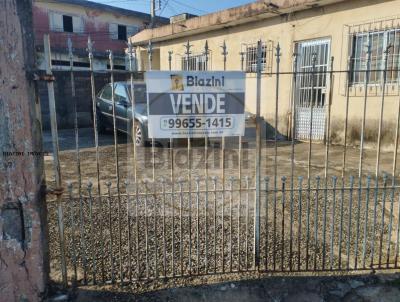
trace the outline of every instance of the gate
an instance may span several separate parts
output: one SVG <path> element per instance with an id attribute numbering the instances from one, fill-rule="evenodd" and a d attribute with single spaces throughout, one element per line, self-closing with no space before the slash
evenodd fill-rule
<path id="1" fill-rule="evenodd" d="M 299 50 L 299 69 L 291 73 L 279 71 L 281 53 L 279 43 L 276 49 L 276 73 L 261 73 L 263 43 L 257 42 L 256 103 L 255 136 L 230 138 L 230 144 L 222 137 L 213 142 L 206 138 L 200 141 L 170 139 L 166 148 L 159 146 L 153 141 L 150 147 L 138 147 L 129 140 L 122 142 L 116 127 L 116 90 L 111 91 L 112 123 L 108 138 L 112 138 L 112 144 L 102 144 L 96 103 L 99 87 L 95 87 L 95 76 L 108 74 L 113 88 L 116 76 L 125 78 L 133 89 L 136 78 L 134 46 L 129 45 L 130 70 L 115 70 L 113 53 L 109 52 L 109 70 L 93 70 L 93 43 L 89 40 L 88 49 L 90 81 L 86 83 L 92 94 L 93 126 L 90 130 L 94 143 L 90 148 L 81 149 L 82 130 L 78 127 L 77 98 L 74 88 L 74 74 L 78 73 L 72 62 L 72 46 L 69 42 L 71 93 L 74 103 L 74 147 L 72 151 L 59 151 L 50 42 L 47 35 L 45 39 L 46 74 L 51 120 L 54 178 L 48 177 L 47 181 L 55 198 L 48 201 L 51 270 L 64 285 L 115 284 L 157 288 L 247 277 L 258 277 L 263 273 L 289 273 L 344 272 L 399 268 L 399 218 L 400 214 L 397 160 L 400 108 L 398 113 L 393 152 L 382 153 L 379 142 L 376 155 L 365 158 L 364 133 L 359 137 L 362 143 L 359 148 L 349 148 L 347 139 L 342 146 L 332 146 L 330 140 L 330 111 L 326 122 L 296 124 L 297 137 L 309 139 L 307 143 L 301 143 L 293 136 L 284 145 L 279 140 L 277 113 L 273 141 L 261 136 L 264 131 L 260 111 L 262 77 L 275 76 L 276 108 L 278 113 L 280 80 L 285 74 L 292 77 L 298 119 L 302 120 L 301 110 L 308 110 L 312 121 L 317 109 L 323 111 L 333 88 L 329 85 L 329 94 L 324 89 L 336 71 L 327 68 L 329 41 L 301 44 Z M 384 170 L 391 170 L 390 174 L 380 173 L 383 155 L 394 160 Z M 313 144 L 315 139 L 322 139 L 325 133 L 321 128 L 326 128 L 326 144 Z M 149 69 L 151 69 L 153 45 L 148 43 Z M 209 49 L 207 42 L 203 51 L 206 67 L 208 62 Z M 138 105 L 133 96 L 126 106 L 133 109 Z M 228 52 L 225 42 L 221 47 L 224 63 Z M 189 61 L 192 45 L 185 44 L 185 53 Z M 380 143 L 383 114 L 381 110 L 379 132 Z M 348 121 L 346 117 L 343 127 L 347 138 Z M 383 86 L 386 78 L 386 70 L 382 70 Z M 383 92 L 381 100 L 382 105 L 386 96 Z M 134 130 L 132 141 L 136 141 Z"/>
<path id="2" fill-rule="evenodd" d="M 296 70 L 298 74 L 296 81 L 295 95 L 296 109 L 296 121 L 295 133 L 297 139 L 309 139 L 311 133 L 313 140 L 323 140 L 325 136 L 326 105 L 328 80 L 326 76 L 329 66 L 330 40 L 326 39 L 316 40 L 300 42 L 296 45 L 296 51 L 298 56 Z"/>

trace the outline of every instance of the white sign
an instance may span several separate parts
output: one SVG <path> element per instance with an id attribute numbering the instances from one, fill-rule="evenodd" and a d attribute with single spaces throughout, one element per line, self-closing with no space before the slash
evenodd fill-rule
<path id="1" fill-rule="evenodd" d="M 244 113 L 245 103 L 245 74 L 241 72 L 221 72 L 147 71 L 146 76 L 148 111 L 148 124 L 149 138 L 187 138 L 235 136 L 243 136 L 245 128 L 245 117 Z"/>

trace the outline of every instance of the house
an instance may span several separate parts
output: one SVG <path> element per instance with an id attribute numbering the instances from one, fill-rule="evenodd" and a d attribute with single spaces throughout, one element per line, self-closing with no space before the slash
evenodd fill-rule
<path id="1" fill-rule="evenodd" d="M 147 44 L 152 41 L 154 69 L 166 70 L 170 68 L 174 70 L 224 70 L 224 59 L 221 48 L 225 41 L 227 49 L 226 70 L 242 70 L 246 72 L 246 110 L 256 112 L 256 64 L 257 42 L 261 39 L 262 69 L 261 114 L 268 124 L 275 125 L 275 111 L 277 58 L 276 54 L 278 43 L 280 47 L 278 119 L 278 132 L 289 136 L 294 122 L 296 139 L 309 139 L 311 103 L 313 101 L 312 138 L 322 140 L 326 138 L 327 122 L 329 111 L 331 115 L 331 138 L 333 142 L 343 142 L 344 124 L 348 103 L 348 137 L 355 142 L 359 140 L 363 116 L 364 100 L 367 95 L 364 138 L 376 143 L 383 91 L 381 68 L 384 64 L 385 50 L 391 46 L 388 56 L 388 71 L 384 94 L 382 141 L 393 145 L 396 127 L 399 97 L 399 77 L 400 33 L 400 1 L 366 0 L 274 0 L 256 2 L 162 26 L 154 29 L 147 29 L 129 38 L 137 47 L 138 64 L 142 71 L 148 69 Z M 313 84 L 310 74 L 300 73 L 312 70 L 313 55 L 316 58 L 315 71 L 334 71 L 331 83 L 329 74 L 317 73 Z M 369 82 L 365 85 L 366 50 L 369 46 L 371 53 Z M 207 40 L 209 53 L 206 60 L 204 47 Z M 190 54 L 185 53 L 187 42 L 190 46 Z"/>
<path id="2" fill-rule="evenodd" d="M 124 50 L 126 47 L 127 37 L 131 36 L 147 27 L 150 23 L 151 18 L 149 14 L 84 0 L 34 0 L 33 13 L 34 23 L 35 41 L 38 58 L 37 62 L 40 69 L 44 69 L 43 50 L 43 35 L 49 33 L 52 50 L 52 67 L 62 69 L 69 68 L 69 60 L 67 44 L 68 37 L 71 38 L 74 51 L 74 66 L 78 68 L 89 68 L 87 49 L 87 43 L 89 35 L 94 43 L 94 68 L 104 70 L 109 65 L 107 51 L 112 49 L 115 59 L 115 69 L 127 69 L 127 64 Z M 168 23 L 168 19 L 157 17 L 155 24 L 156 26 Z"/>

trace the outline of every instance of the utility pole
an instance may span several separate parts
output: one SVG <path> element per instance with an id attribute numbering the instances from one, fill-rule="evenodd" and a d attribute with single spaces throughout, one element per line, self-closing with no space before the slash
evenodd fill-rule
<path id="1" fill-rule="evenodd" d="M 151 13 L 150 11 L 151 17 L 150 28 L 153 28 L 154 24 L 155 14 L 155 0 L 150 0 L 151 2 L 151 8 L 150 6 Z"/>

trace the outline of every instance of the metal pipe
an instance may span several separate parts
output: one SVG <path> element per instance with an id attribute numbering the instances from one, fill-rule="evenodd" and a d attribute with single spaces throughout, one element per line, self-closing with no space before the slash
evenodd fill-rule
<path id="1" fill-rule="evenodd" d="M 261 112 L 261 74 L 262 70 L 261 66 L 262 54 L 262 43 L 260 39 L 257 44 L 257 71 L 256 112 L 256 143 L 255 166 L 255 182 L 256 190 L 255 194 L 254 217 L 254 265 L 257 270 L 260 264 L 260 178 L 261 170 L 260 172 L 261 162 L 261 120 L 260 116 Z M 248 183 L 246 192 L 248 193 Z M 246 269 L 247 267 L 247 260 L 246 262 Z M 247 256 L 247 250 L 246 253 Z"/>
<path id="2" fill-rule="evenodd" d="M 99 140 L 98 137 L 98 119 L 96 101 L 95 81 L 94 74 L 93 51 L 93 43 L 89 35 L 87 44 L 87 48 L 89 60 L 90 70 L 91 92 L 92 107 L 93 117 L 93 126 L 95 143 L 96 157 L 96 170 L 97 192 L 97 196 L 101 214 L 103 217 L 103 204 L 101 196 L 100 170 Z M 105 265 L 104 261 L 105 255 L 105 250 L 103 237 L 104 227 L 103 223 L 103 219 L 100 219 L 100 230 L 101 252 L 101 266 L 102 282 L 105 283 Z"/>
<path id="3" fill-rule="evenodd" d="M 249 246 L 248 242 L 249 228 L 249 218 L 250 214 L 249 199 L 249 178 L 247 175 L 245 178 L 246 202 L 246 206 L 245 223 L 245 270 L 248 271 L 248 262 Z"/>
<path id="4" fill-rule="evenodd" d="M 385 210 L 386 196 L 387 190 L 386 192 L 387 180 L 387 176 L 386 172 L 383 176 L 383 181 L 384 185 L 382 201 L 381 223 L 380 237 L 379 240 L 379 258 L 378 267 L 381 268 L 382 258 L 383 236 L 384 237 Z"/>
<path id="5" fill-rule="evenodd" d="M 225 138 L 224 135 L 221 139 L 221 171 L 222 193 L 222 269 L 223 273 L 225 270 L 225 266 L 224 247 L 224 237 L 225 233 L 224 228 L 224 215 L 225 193 Z M 222 50 L 223 60 L 223 70 L 226 71 L 226 64 L 228 52 L 227 53 L 227 48 L 225 40 L 224 41 L 222 47 L 221 45 Z"/>
<path id="6" fill-rule="evenodd" d="M 345 111 L 344 130 L 344 134 L 343 155 L 342 174 L 342 178 L 346 177 L 345 176 L 347 149 L 347 143 L 348 123 L 349 102 L 350 94 L 350 87 L 351 67 L 351 62 L 352 58 L 348 56 L 348 63 L 347 67 L 348 69 L 347 73 L 346 90 L 346 107 Z"/>
<path id="7" fill-rule="evenodd" d="M 230 213 L 229 217 L 230 221 L 229 226 L 229 272 L 232 272 L 233 251 L 233 244 L 232 240 L 233 234 L 233 194 L 232 189 L 233 191 L 233 184 L 235 179 L 232 175 L 229 179 L 230 186 L 229 189 L 230 192 L 229 197 L 229 208 Z"/>
<path id="8" fill-rule="evenodd" d="M 60 164 L 59 157 L 58 132 L 57 127 L 57 120 L 54 89 L 54 84 L 52 81 L 48 81 L 47 83 L 49 102 L 50 119 L 51 125 L 51 129 L 53 152 L 53 163 L 55 178 L 55 182 L 57 189 L 61 190 L 62 185 Z M 57 206 L 58 226 L 60 249 L 60 256 L 62 279 L 62 284 L 64 288 L 68 286 L 68 280 L 66 264 L 65 247 L 64 220 L 63 222 L 63 209 L 61 197 L 61 193 L 56 195 L 57 201 Z M 52 77 L 51 52 L 50 41 L 49 35 L 47 34 L 43 36 L 44 42 L 44 47 L 46 70 L 46 75 Z"/>
<path id="9" fill-rule="evenodd" d="M 291 112 L 291 170 L 290 177 L 291 185 L 290 196 L 291 204 L 290 231 L 290 235 L 291 241 L 290 239 L 289 254 L 289 269 L 292 270 L 292 255 L 293 223 L 293 215 L 294 193 L 294 169 L 295 147 L 295 132 L 296 106 L 297 98 L 296 100 L 297 78 L 297 72 L 298 58 L 297 53 L 292 54 L 294 58 L 293 69 L 292 88 L 292 92 L 291 99 L 292 97 Z"/>
<path id="10" fill-rule="evenodd" d="M 269 178 L 267 177 L 264 178 L 265 186 L 265 214 L 266 212 L 265 221 L 265 226 L 266 230 L 265 239 L 265 270 L 268 271 L 268 261 L 269 259 L 268 254 L 269 248 L 268 250 L 269 236 L 269 227 L 268 223 L 269 209 L 269 204 L 268 206 L 269 200 L 268 196 L 269 194 Z"/>
<path id="11" fill-rule="evenodd" d="M 155 180 L 155 142 L 154 138 L 151 139 L 152 149 L 152 177 L 153 183 Z M 147 47 L 149 66 L 149 71 L 153 70 L 152 69 L 153 51 L 153 45 L 151 41 L 150 39 Z"/>
<path id="12" fill-rule="evenodd" d="M 183 187 L 183 179 L 179 178 L 178 182 L 179 186 L 179 218 L 179 227 L 180 231 L 179 240 L 179 248 L 180 264 L 180 268 L 181 276 L 185 275 L 184 274 L 183 261 L 183 242 L 184 244 L 183 235 L 183 195 L 182 191 Z"/>
<path id="13" fill-rule="evenodd" d="M 284 175 L 281 179 L 282 183 L 282 211 L 281 230 L 281 271 L 284 271 L 284 256 L 285 250 L 284 252 L 285 240 L 285 197 L 286 193 L 285 190 L 286 182 L 286 178 Z"/>
<path id="14" fill-rule="evenodd" d="M 149 239 L 148 220 L 148 181 L 144 179 L 143 184 L 145 188 L 144 208 L 145 228 L 145 257 L 146 269 L 145 267 L 146 275 L 146 279 L 150 278 L 149 277 Z"/>
<path id="15" fill-rule="evenodd" d="M 368 235 L 367 233 L 368 229 L 369 208 L 370 187 L 371 177 L 372 176 L 368 175 L 367 180 L 366 199 L 365 214 L 364 233 L 363 245 L 362 254 L 362 268 L 366 269 L 365 268 L 365 263 L 366 251 L 366 247 Z"/>
<path id="16" fill-rule="evenodd" d="M 90 226 L 91 240 L 92 268 L 93 280 L 93 284 L 96 284 L 96 258 L 97 258 L 95 250 L 95 232 L 93 218 L 93 200 L 91 191 L 93 186 L 92 182 L 89 181 L 87 185 L 87 189 L 89 196 L 89 214 Z"/>
<path id="17" fill-rule="evenodd" d="M 298 206 L 298 264 L 297 262 L 298 271 L 302 270 L 301 269 L 301 244 L 302 240 L 301 236 L 302 224 L 302 191 L 303 183 L 302 185 L 303 177 L 299 176 L 301 177 L 298 177 L 298 195 L 299 199 Z"/>
<path id="18" fill-rule="evenodd" d="M 344 200 L 344 183 L 345 181 L 343 177 L 342 180 L 341 194 L 340 201 L 340 214 L 339 233 L 338 242 L 339 246 L 338 251 L 338 269 L 342 269 L 342 246 L 343 226 L 343 220 Z"/>
<path id="19" fill-rule="evenodd" d="M 114 271 L 114 263 L 113 244 L 113 234 L 112 230 L 113 230 L 112 224 L 113 218 L 112 220 L 112 215 L 111 196 L 111 182 L 107 180 L 106 184 L 108 193 L 108 214 L 109 234 L 110 239 L 109 248 L 110 263 L 111 269 L 111 282 L 113 283 L 115 282 Z"/>
<path id="20" fill-rule="evenodd" d="M 384 52 L 384 69 L 382 72 L 382 89 L 381 104 L 379 122 L 378 134 L 377 149 L 376 161 L 375 174 L 377 178 L 379 175 L 380 163 L 381 143 L 382 137 L 383 117 L 384 107 L 385 95 L 386 87 L 387 73 L 386 69 L 387 69 L 388 56 L 391 46 L 389 45 Z"/>
<path id="21" fill-rule="evenodd" d="M 70 211 L 70 215 L 71 233 L 72 253 L 72 259 L 74 275 L 73 276 L 73 285 L 75 285 L 77 281 L 77 255 L 76 250 L 75 233 L 76 223 L 75 225 L 74 208 L 74 204 L 72 195 L 73 190 L 73 186 L 71 182 L 68 182 L 67 186 L 68 190 L 69 197 Z"/>
<path id="22" fill-rule="evenodd" d="M 331 225 L 330 252 L 330 270 L 333 270 L 333 266 L 334 246 L 334 235 L 335 223 L 335 219 L 336 199 L 336 191 L 337 177 L 335 176 L 332 177 L 333 185 L 333 190 L 332 188 L 333 194 L 333 200 L 331 218 Z"/>
<path id="23" fill-rule="evenodd" d="M 118 140 L 116 124 L 116 110 L 115 91 L 114 72 L 113 74 L 114 66 L 114 60 L 113 51 L 109 50 L 109 56 L 110 72 L 111 70 L 110 76 L 112 91 L 111 100 L 112 98 L 112 115 L 113 125 L 114 143 L 115 163 L 116 179 L 118 199 L 118 248 L 119 258 L 120 280 L 122 284 L 124 279 L 123 275 L 122 252 L 122 236 L 121 213 L 121 209 L 120 186 L 120 180 L 119 159 Z"/>
<path id="24" fill-rule="evenodd" d="M 132 277 L 132 268 L 131 257 L 132 259 L 131 252 L 132 248 L 131 247 L 131 216 L 131 209 L 130 204 L 131 206 L 131 201 L 129 191 L 129 187 L 130 183 L 126 179 L 125 184 L 127 195 L 127 233 L 128 257 L 128 277 L 131 282 L 132 282 L 133 278 Z"/>
<path id="25" fill-rule="evenodd" d="M 361 178 L 362 176 L 363 165 L 364 153 L 363 155 L 364 149 L 364 137 L 365 127 L 366 109 L 368 94 L 368 87 L 370 71 L 371 51 L 370 34 L 368 34 L 368 44 L 366 48 L 366 54 L 367 58 L 365 76 L 364 92 L 363 113 L 361 129 L 360 140 L 360 147 L 359 164 L 359 168 L 358 177 Z"/>
<path id="26" fill-rule="evenodd" d="M 136 49 L 131 42 L 128 45 L 129 60 L 130 72 L 130 88 L 131 100 L 132 122 L 132 133 L 131 133 L 133 140 L 133 159 L 134 177 L 134 181 L 137 182 L 137 159 L 136 138 L 136 103 L 134 87 L 134 73 L 133 75 L 134 69 L 134 65 Z"/>
<path id="27" fill-rule="evenodd" d="M 217 230 L 216 232 L 217 224 L 217 195 L 216 191 L 217 187 L 217 178 L 218 177 L 214 176 L 212 178 L 213 183 L 214 209 L 213 229 L 213 233 L 214 257 L 214 273 L 217 273 Z"/>
<path id="28" fill-rule="evenodd" d="M 165 178 L 163 178 L 161 179 L 162 187 L 162 204 L 163 202 L 162 210 L 163 214 L 162 221 L 163 226 L 162 230 L 163 250 L 163 277 L 166 278 L 167 276 L 167 265 L 166 246 L 166 203 L 165 186 L 165 182 L 166 182 Z"/>
<path id="29" fill-rule="evenodd" d="M 315 204 L 314 211 L 315 209 L 314 216 L 314 271 L 318 270 L 317 269 L 317 251 L 319 250 L 318 247 L 318 222 L 319 202 L 319 192 L 320 180 L 320 176 L 317 176 L 316 179 L 315 199 Z"/>
<path id="30" fill-rule="evenodd" d="M 196 256 L 197 274 L 201 273 L 200 272 L 200 232 L 200 196 L 199 191 L 200 183 L 200 179 L 198 176 L 195 178 L 196 186 L 196 212 L 197 210 L 196 219 Z"/>
<path id="31" fill-rule="evenodd" d="M 349 203 L 349 212 L 348 225 L 347 248 L 346 252 L 347 256 L 347 262 L 346 266 L 348 271 L 350 268 L 350 251 L 351 235 L 351 231 L 352 215 L 352 211 L 353 205 L 352 207 L 353 197 L 353 191 L 354 177 L 352 176 L 350 176 L 350 180 Z"/>

